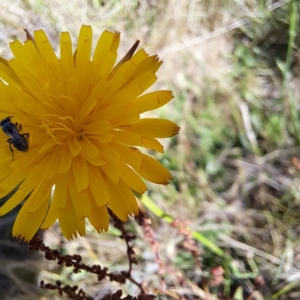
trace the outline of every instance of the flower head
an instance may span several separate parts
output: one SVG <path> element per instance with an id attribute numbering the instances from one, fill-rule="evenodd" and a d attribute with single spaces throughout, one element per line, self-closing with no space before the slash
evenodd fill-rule
<path id="1" fill-rule="evenodd" d="M 92 38 L 92 30 L 90 26 L 82 26 L 79 34 L 77 49 L 73 54 L 71 38 L 68 32 L 61 33 L 60 42 L 60 58 L 56 55 L 45 33 L 41 30 L 35 31 L 33 38 L 27 31 L 27 40 L 24 44 L 16 40 L 9 45 L 15 58 L 8 61 L 0 58 L 0 87 L 1 93 L 0 120 L 10 117 L 10 126 L 14 129 L 13 134 L 9 134 L 3 125 L 0 134 L 0 198 L 16 190 L 0 209 L 0 216 L 7 213 L 26 199 L 15 221 L 13 235 L 29 241 L 39 228 L 48 228 L 58 219 L 62 232 L 66 238 L 70 239 L 78 233 L 84 236 L 86 217 L 98 232 L 107 230 L 109 221 L 108 208 L 112 210 L 117 217 L 125 221 L 129 215 L 138 213 L 137 203 L 133 191 L 140 193 L 146 192 L 146 186 L 142 178 L 158 184 L 167 184 L 172 177 L 169 172 L 159 162 L 140 151 L 137 147 L 143 147 L 163 153 L 163 147 L 156 139 L 169 137 L 179 132 L 179 127 L 171 121 L 157 118 L 141 118 L 142 113 L 153 110 L 169 102 L 173 97 L 171 92 L 164 90 L 148 93 L 144 93 L 156 80 L 155 74 L 161 64 L 156 55 L 150 56 L 143 50 L 135 51 L 137 43 L 119 63 L 115 65 L 120 37 L 119 33 L 104 31 L 97 44 L 93 56 L 91 56 Z M 28 145 L 28 150 L 18 149 L 17 140 L 21 136 Z"/>

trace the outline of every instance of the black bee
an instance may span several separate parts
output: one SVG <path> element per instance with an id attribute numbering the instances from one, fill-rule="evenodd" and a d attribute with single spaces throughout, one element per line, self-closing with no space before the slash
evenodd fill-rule
<path id="1" fill-rule="evenodd" d="M 20 132 L 22 128 L 22 124 L 18 125 L 18 123 L 12 123 L 11 120 L 12 116 L 8 116 L 0 122 L 0 127 L 1 125 L 3 132 L 10 138 L 6 141 L 9 143 L 9 147 L 12 153 L 12 157 L 14 161 L 14 153 L 13 149 L 11 145 L 13 145 L 16 149 L 20 151 L 25 152 L 28 150 L 29 146 L 28 142 L 29 134 L 30 133 L 20 133 Z"/>

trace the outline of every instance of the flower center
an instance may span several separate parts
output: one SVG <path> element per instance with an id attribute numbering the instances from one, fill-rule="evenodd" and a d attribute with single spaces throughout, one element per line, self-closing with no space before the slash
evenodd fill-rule
<path id="1" fill-rule="evenodd" d="M 73 118 L 69 116 L 63 117 L 55 115 L 45 115 L 42 117 L 43 123 L 42 127 L 45 128 L 46 132 L 50 135 L 57 144 L 62 145 L 66 145 L 70 137 L 73 137 L 78 140 L 82 140 L 84 134 L 81 130 L 79 125 L 75 122 L 74 118 Z"/>

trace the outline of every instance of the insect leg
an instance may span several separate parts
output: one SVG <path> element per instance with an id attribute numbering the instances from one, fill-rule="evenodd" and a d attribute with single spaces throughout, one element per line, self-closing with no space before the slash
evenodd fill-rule
<path id="1" fill-rule="evenodd" d="M 12 139 L 8 139 L 7 141 L 9 144 L 10 151 L 12 152 L 12 159 L 14 162 L 14 153 L 13 149 L 11 145 L 12 145 Z"/>
<path id="2" fill-rule="evenodd" d="M 18 131 L 20 132 L 22 128 L 22 124 L 19 125 L 17 122 L 15 124 L 17 128 Z"/>

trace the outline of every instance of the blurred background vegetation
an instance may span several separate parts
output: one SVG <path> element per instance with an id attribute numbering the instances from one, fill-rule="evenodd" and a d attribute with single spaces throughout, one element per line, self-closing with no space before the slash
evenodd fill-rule
<path id="1" fill-rule="evenodd" d="M 150 241 L 145 240 L 145 232 L 136 222 L 127 225 L 136 234 L 135 249 L 139 261 L 132 274 L 137 281 L 142 282 L 161 299 L 300 299 L 300 177 L 300 68 L 299 1 L 251 0 L 126 0 L 101 1 L 97 0 L 20 0 L 14 1 L 2 0 L 0 6 L 0 56 L 7 58 L 12 57 L 7 44 L 15 39 L 25 40 L 24 27 L 30 32 L 43 28 L 57 50 L 60 31 L 69 31 L 75 43 L 81 24 L 92 25 L 95 41 L 104 29 L 121 32 L 120 59 L 138 38 L 141 46 L 150 54 L 158 54 L 163 61 L 154 89 L 171 89 L 175 97 L 171 103 L 155 112 L 155 116 L 171 119 L 181 127 L 180 134 L 168 140 L 163 140 L 165 151 L 164 155 L 152 153 L 173 173 L 174 181 L 168 186 L 156 186 L 149 184 L 149 191 L 141 201 L 146 203 L 150 199 L 165 213 L 175 219 L 188 220 L 190 228 L 201 236 L 194 235 L 199 253 L 196 259 L 185 246 L 186 236 L 163 216 L 155 217 L 155 209 L 149 212 L 155 237 L 159 244 L 160 266 Z M 58 280 L 79 286 L 96 299 L 101 299 L 105 293 L 121 288 L 110 281 L 98 283 L 95 276 L 86 273 L 74 274 L 69 268 L 61 267 L 36 255 L 26 256 L 19 245 L 9 238 L 13 217 L 0 219 L 1 236 L 0 249 L 0 299 L 61 299 L 56 292 L 38 289 L 37 282 Z M 45 243 L 68 254 L 80 253 L 86 263 L 99 264 L 117 272 L 127 268 L 126 244 L 115 236 L 119 233 L 112 227 L 109 233 L 99 235 L 89 228 L 87 236 L 68 242 L 61 237 L 59 228 L 55 227 L 43 233 Z M 131 283 L 120 286 L 126 294 L 134 295 L 139 292 Z M 163 292 L 162 282 L 170 293 Z"/>

